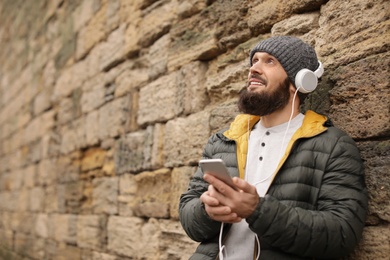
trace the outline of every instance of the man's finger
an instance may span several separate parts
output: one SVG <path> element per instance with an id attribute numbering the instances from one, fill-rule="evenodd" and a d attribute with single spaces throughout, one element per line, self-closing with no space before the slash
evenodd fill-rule
<path id="1" fill-rule="evenodd" d="M 221 194 L 225 194 L 228 192 L 234 191 L 231 187 L 224 182 L 217 178 L 209 174 L 205 173 L 203 178 L 211 185 L 215 187 Z"/>
<path id="2" fill-rule="evenodd" d="M 256 187 L 241 179 L 237 177 L 234 177 L 233 180 L 234 184 L 241 190 L 244 192 L 253 194 L 257 194 L 257 192 Z"/>

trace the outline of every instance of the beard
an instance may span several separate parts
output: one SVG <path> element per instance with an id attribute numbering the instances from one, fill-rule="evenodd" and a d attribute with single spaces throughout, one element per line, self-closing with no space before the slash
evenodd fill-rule
<path id="1" fill-rule="evenodd" d="M 256 92 L 248 92 L 247 88 L 243 89 L 240 93 L 238 104 L 238 108 L 242 113 L 258 116 L 265 116 L 270 114 L 280 109 L 285 107 L 288 103 L 290 98 L 290 90 L 289 92 L 290 81 L 288 77 L 272 92 L 262 91 L 260 93 Z"/>

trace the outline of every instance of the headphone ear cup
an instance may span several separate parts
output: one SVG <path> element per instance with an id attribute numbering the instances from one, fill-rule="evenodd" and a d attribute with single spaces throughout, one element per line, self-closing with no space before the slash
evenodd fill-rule
<path id="1" fill-rule="evenodd" d="M 302 69 L 296 74 L 295 81 L 295 85 L 299 92 L 304 93 L 309 93 L 315 90 L 317 86 L 318 82 L 317 76 L 316 76 L 314 72 L 309 70 L 310 69 Z"/>

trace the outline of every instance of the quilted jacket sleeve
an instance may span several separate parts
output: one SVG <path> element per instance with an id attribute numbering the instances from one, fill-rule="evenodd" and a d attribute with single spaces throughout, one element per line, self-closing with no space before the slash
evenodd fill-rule
<path id="1" fill-rule="evenodd" d="M 180 221 L 184 229 L 190 238 L 199 242 L 204 242 L 213 239 L 218 239 L 221 223 L 213 220 L 208 216 L 199 198 L 208 188 L 208 183 L 203 180 L 203 173 L 199 166 L 190 182 L 187 191 L 181 195 L 179 207 L 179 211 Z M 210 137 L 204 149 L 203 154 L 203 159 L 212 158 L 219 158 L 224 161 L 231 176 L 238 176 L 235 143 L 236 142 L 227 140 L 222 134 L 226 129 L 223 129 Z"/>
<path id="2" fill-rule="evenodd" d="M 220 223 L 209 218 L 200 200 L 200 196 L 208 189 L 208 183 L 203 180 L 203 172 L 199 166 L 189 184 L 187 191 L 181 195 L 179 207 L 179 211 L 180 221 L 185 231 L 189 237 L 195 241 L 200 242 L 211 239 L 219 235 Z M 213 137 L 211 137 L 208 142 L 203 152 L 203 159 L 211 158 L 210 150 L 212 149 L 213 143 Z"/>
<path id="3" fill-rule="evenodd" d="M 279 193 L 274 188 L 274 194 L 266 195 L 260 202 L 256 210 L 247 220 L 252 230 L 258 234 L 262 242 L 287 253 L 309 257 L 324 258 L 335 258 L 348 255 L 360 240 L 366 216 L 367 204 L 367 194 L 364 182 L 363 167 L 359 152 L 352 139 L 346 135 L 338 133 L 336 129 L 331 131 L 336 131 L 336 137 L 329 134 L 320 143 L 316 143 L 314 147 L 324 147 L 321 152 L 311 153 L 312 171 L 313 181 L 310 193 L 316 200 L 312 209 L 298 206 L 279 198 L 298 196 L 300 188 L 304 189 L 309 183 L 301 183 L 293 185 L 291 183 L 283 185 Z M 298 167 L 292 167 L 285 171 L 288 175 L 301 174 L 305 167 L 300 166 L 300 172 L 293 171 Z M 304 153 L 304 148 L 301 153 L 291 159 L 296 159 Z M 315 189 L 316 184 L 319 191 Z"/>

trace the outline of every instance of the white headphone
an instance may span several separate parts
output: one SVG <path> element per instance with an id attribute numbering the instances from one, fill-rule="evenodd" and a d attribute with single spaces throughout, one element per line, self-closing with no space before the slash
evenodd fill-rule
<path id="1" fill-rule="evenodd" d="M 324 71 L 324 69 L 321 62 L 319 61 L 318 60 L 319 66 L 314 72 L 308 69 L 302 69 L 296 74 L 295 81 L 295 85 L 299 92 L 304 93 L 309 93 L 315 90 L 317 86 L 318 82 L 318 77 L 319 79 L 322 75 Z"/>

